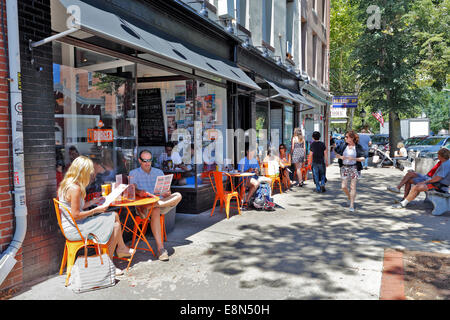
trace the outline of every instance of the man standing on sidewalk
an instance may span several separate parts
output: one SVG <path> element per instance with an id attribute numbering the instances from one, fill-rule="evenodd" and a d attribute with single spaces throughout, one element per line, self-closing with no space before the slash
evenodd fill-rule
<path id="1" fill-rule="evenodd" d="M 372 142 L 369 134 L 368 134 L 366 129 L 365 128 L 361 130 L 361 133 L 359 133 L 359 143 L 362 147 L 364 151 L 364 157 L 365 159 L 363 163 L 363 167 L 366 171 L 368 169 L 369 151 L 369 147 L 371 146 Z"/>
<path id="2" fill-rule="evenodd" d="M 326 179 L 326 166 L 328 166 L 327 160 L 326 147 L 323 142 L 319 141 L 320 137 L 320 132 L 316 131 L 312 134 L 313 141 L 310 147 L 310 153 L 311 153 L 309 161 L 313 161 L 311 166 L 313 174 L 314 181 L 316 186 L 315 192 L 320 193 L 326 191 L 325 187 Z"/>

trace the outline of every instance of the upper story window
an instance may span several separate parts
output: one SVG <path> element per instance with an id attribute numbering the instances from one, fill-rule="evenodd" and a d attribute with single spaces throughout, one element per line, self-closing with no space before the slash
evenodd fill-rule
<path id="1" fill-rule="evenodd" d="M 294 13 L 295 3 L 291 0 L 287 0 L 286 3 L 286 55 L 287 57 L 292 59 L 293 53 L 293 47 L 294 39 L 293 35 L 294 19 Z"/>
<path id="2" fill-rule="evenodd" d="M 302 71 L 307 71 L 306 64 L 306 55 L 307 49 L 306 51 L 307 43 L 307 22 L 302 22 L 301 25 L 301 51 Z"/>
<path id="3" fill-rule="evenodd" d="M 325 26 L 326 22 L 326 6 L 327 2 L 326 0 L 322 0 L 322 22 Z"/>
<path id="4" fill-rule="evenodd" d="M 262 10 L 262 40 L 269 44 L 271 43 L 272 18 L 272 0 L 262 0 L 263 7 Z"/>
<path id="5" fill-rule="evenodd" d="M 246 20 L 247 14 L 247 0 L 236 0 L 236 5 L 237 15 L 236 19 L 239 24 L 247 28 Z"/>
<path id="6" fill-rule="evenodd" d="M 312 59 L 313 57 L 312 65 L 312 75 L 314 79 L 317 79 L 317 65 L 316 67 L 317 61 L 317 36 L 318 35 L 314 34 L 312 40 Z"/>

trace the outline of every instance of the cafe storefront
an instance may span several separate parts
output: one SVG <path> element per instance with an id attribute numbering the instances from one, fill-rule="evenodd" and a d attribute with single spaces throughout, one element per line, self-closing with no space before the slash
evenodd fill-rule
<path id="1" fill-rule="evenodd" d="M 130 171 L 137 167 L 137 156 L 142 149 L 151 150 L 153 157 L 153 165 L 174 176 L 172 191 L 181 193 L 183 197 L 176 212 L 199 213 L 212 207 L 214 196 L 207 173 L 223 163 L 216 154 L 226 155 L 230 152 L 226 142 L 227 129 L 233 129 L 227 114 L 237 98 L 230 94 L 229 88 L 238 86 L 245 91 L 262 89 L 233 62 L 231 41 L 221 41 L 219 46 L 209 45 L 217 49 L 212 52 L 169 34 L 144 21 L 139 15 L 152 13 L 161 19 L 165 16 L 150 5 L 119 1 L 107 5 L 102 1 L 79 1 L 51 0 L 52 29 L 56 35 L 68 31 L 67 21 L 72 19 L 75 24 L 74 31 L 52 41 L 56 158 L 56 177 L 58 185 L 71 162 L 78 155 L 88 155 L 94 162 L 96 172 L 95 181 L 88 187 L 88 198 L 100 195 L 102 184 L 116 181 L 116 176 L 121 175 L 125 180 Z M 159 160 L 167 158 L 166 147 L 167 142 L 174 142 L 173 152 L 177 152 L 183 160 L 183 165 L 176 167 L 169 162 Z M 72 17 L 65 15 L 74 9 Z M 177 21 L 165 21 L 173 25 Z"/>
<path id="2" fill-rule="evenodd" d="M 301 94 L 299 88 L 300 81 L 298 77 L 295 73 L 288 71 L 285 67 L 278 64 L 270 58 L 263 57 L 258 49 L 254 48 L 246 48 L 239 46 L 237 52 L 237 62 L 240 67 L 248 71 L 252 74 L 255 81 L 261 88 L 261 90 L 255 90 L 251 96 L 250 94 L 249 113 L 256 114 L 249 128 L 256 128 L 256 133 L 258 145 L 258 155 L 262 160 L 267 153 L 267 148 L 272 148 L 276 153 L 278 150 L 278 146 L 282 143 L 286 145 L 289 151 L 294 128 L 300 127 L 304 130 L 304 124 L 301 120 L 301 111 L 312 108 L 313 103 Z M 247 96 L 246 92 L 240 95 Z"/>

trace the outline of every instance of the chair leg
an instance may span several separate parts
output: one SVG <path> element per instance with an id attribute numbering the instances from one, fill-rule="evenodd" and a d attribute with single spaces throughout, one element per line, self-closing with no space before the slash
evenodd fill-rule
<path id="1" fill-rule="evenodd" d="M 61 275 L 63 274 L 63 270 L 67 262 L 67 244 L 65 244 L 64 249 L 63 255 L 61 263 L 60 270 L 59 274 Z"/>
<path id="2" fill-rule="evenodd" d="M 282 193 L 282 189 L 280 180 L 277 180 L 280 192 L 281 195 Z"/>
<path id="3" fill-rule="evenodd" d="M 165 239 L 167 242 L 167 237 L 165 227 L 165 215 L 161 215 L 160 217 L 161 233 L 162 243 L 163 243 Z"/>
<path id="4" fill-rule="evenodd" d="M 240 201 L 238 196 L 234 196 L 236 199 L 237 204 L 238 214 L 241 215 L 240 205 Z"/>
<path id="5" fill-rule="evenodd" d="M 219 199 L 216 197 L 214 201 L 213 207 L 211 213 L 210 217 L 211 216 L 212 216 L 214 212 L 217 202 Z"/>
<path id="6" fill-rule="evenodd" d="M 227 199 L 226 200 L 225 207 L 227 218 L 228 219 L 229 219 L 229 215 L 230 203 L 230 198 L 229 198 Z"/>

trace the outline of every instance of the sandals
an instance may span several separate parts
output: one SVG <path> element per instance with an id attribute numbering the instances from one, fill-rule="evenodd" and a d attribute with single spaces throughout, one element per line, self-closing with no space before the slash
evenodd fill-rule
<path id="1" fill-rule="evenodd" d="M 130 256 L 134 253 L 134 249 L 129 248 L 131 249 L 127 250 L 129 251 L 124 253 L 117 251 L 119 250 L 116 250 L 116 254 L 118 258 L 127 258 L 132 257 Z"/>
<path id="2" fill-rule="evenodd" d="M 116 267 L 115 272 L 115 276 L 120 276 L 124 274 L 124 271 Z"/>

